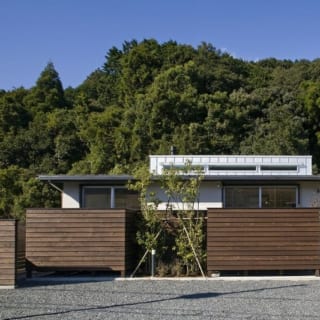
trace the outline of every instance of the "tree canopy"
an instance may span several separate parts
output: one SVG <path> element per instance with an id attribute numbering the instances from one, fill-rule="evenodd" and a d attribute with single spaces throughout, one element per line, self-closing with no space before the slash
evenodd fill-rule
<path id="1" fill-rule="evenodd" d="M 33 179 L 38 174 L 130 173 L 138 166 L 147 162 L 149 154 L 167 154 L 173 144 L 179 154 L 312 154 L 316 168 L 320 168 L 320 60 L 279 60 L 271 58 L 255 62 L 237 59 L 205 42 L 196 47 L 171 41 L 160 43 L 154 39 L 146 39 L 140 42 L 134 40 L 124 42 L 121 48 L 113 47 L 107 52 L 99 70 L 94 70 L 78 88 L 64 88 L 52 61 L 47 64 L 33 87 L 29 89 L 19 88 L 10 91 L 0 90 L 0 173 L 3 178 L 2 203 L 0 211 L 4 215 L 14 214 L 18 204 L 41 205 L 40 197 L 34 196 L 31 201 L 26 193 L 27 185 L 40 192 Z M 17 181 L 10 180 L 13 175 Z M 51 200 L 56 203 L 52 194 Z"/>

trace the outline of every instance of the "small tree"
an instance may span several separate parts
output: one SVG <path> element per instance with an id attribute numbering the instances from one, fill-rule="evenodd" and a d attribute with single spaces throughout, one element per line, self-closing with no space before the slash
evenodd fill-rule
<path id="1" fill-rule="evenodd" d="M 146 166 L 142 166 L 134 173 L 135 181 L 128 184 L 128 189 L 139 191 L 139 198 L 141 210 L 141 218 L 139 222 L 138 230 L 136 236 L 138 244 L 145 250 L 145 252 L 136 269 L 132 275 L 134 275 L 137 270 L 144 261 L 148 253 L 151 253 L 152 250 L 156 250 L 159 252 L 163 249 L 163 245 L 160 240 L 160 235 L 162 231 L 162 225 L 161 216 L 157 212 L 159 203 L 160 203 L 156 196 L 156 194 L 149 189 L 152 175 L 150 174 L 148 169 Z"/>
<path id="2" fill-rule="evenodd" d="M 173 248 L 176 252 L 186 270 L 186 274 L 201 272 L 204 277 L 202 266 L 205 261 L 206 254 L 204 248 L 204 241 L 205 237 L 203 228 L 204 226 L 204 219 L 199 210 L 199 191 L 201 182 L 203 179 L 203 172 L 200 167 L 193 166 L 191 162 L 187 161 L 181 168 L 172 167 L 164 170 L 162 178 L 162 187 L 168 198 L 168 208 L 177 216 L 178 222 L 175 240 L 175 247 Z"/>
<path id="3" fill-rule="evenodd" d="M 171 249 L 177 254 L 182 267 L 184 267 L 187 275 L 200 272 L 204 275 L 202 266 L 205 261 L 204 238 L 204 218 L 198 209 L 197 203 L 199 199 L 199 190 L 201 182 L 203 178 L 203 173 L 199 168 L 192 166 L 191 162 L 187 162 L 181 170 L 173 167 L 169 169 L 165 169 L 161 178 L 161 186 L 168 198 L 167 206 L 172 215 L 164 220 L 162 215 L 158 212 L 158 206 L 160 202 L 156 195 L 150 188 L 152 181 L 152 176 L 149 172 L 147 167 L 143 166 L 135 172 L 135 182 L 129 183 L 129 188 L 139 192 L 139 196 L 141 208 L 141 219 L 138 230 L 136 235 L 138 244 L 146 251 L 132 275 L 133 276 L 145 259 L 147 255 L 151 250 L 156 249 L 159 258 L 163 252 L 167 249 L 168 243 L 165 243 L 165 236 L 169 233 L 174 233 L 174 244 Z M 172 219 L 174 219 L 173 228 L 168 229 L 164 222 Z"/>

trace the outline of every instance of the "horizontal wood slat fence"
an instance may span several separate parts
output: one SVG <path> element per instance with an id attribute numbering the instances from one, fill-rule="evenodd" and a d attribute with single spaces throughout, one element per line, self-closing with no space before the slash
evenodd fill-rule
<path id="1" fill-rule="evenodd" d="M 16 220 L 0 220 L 0 287 L 15 287 L 19 278 L 25 276 L 25 229 L 24 225 Z"/>
<path id="2" fill-rule="evenodd" d="M 207 223 L 207 266 L 208 274 L 216 271 L 239 270 L 245 271 L 258 270 L 315 270 L 318 275 L 320 267 L 320 232 L 319 209 L 315 208 L 295 209 L 209 209 Z"/>
<path id="3" fill-rule="evenodd" d="M 136 212 L 130 210 L 122 209 L 95 210 L 81 209 L 28 209 L 26 216 L 26 254 L 28 275 L 31 276 L 32 270 L 82 270 L 82 271 L 93 270 L 120 271 L 122 276 L 133 268 L 134 258 L 134 251 L 133 237 L 135 236 L 133 219 Z"/>

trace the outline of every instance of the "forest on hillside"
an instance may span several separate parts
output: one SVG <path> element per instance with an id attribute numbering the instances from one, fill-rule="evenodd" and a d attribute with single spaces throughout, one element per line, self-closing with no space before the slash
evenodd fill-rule
<path id="1" fill-rule="evenodd" d="M 171 144 L 176 147 L 177 154 L 312 154 L 316 173 L 320 167 L 320 59 L 291 61 L 271 58 L 255 62 L 237 59 L 207 43 L 195 47 L 170 41 L 161 44 L 152 38 L 140 42 L 134 41 L 124 42 L 121 48 L 112 47 L 107 53 L 101 67 L 91 73 L 82 84 L 75 88 L 63 88 L 58 72 L 51 61 L 44 69 L 31 89 L 19 88 L 10 91 L 0 90 L 0 217 L 12 216 L 17 217 L 23 216 L 25 207 L 58 206 L 58 198 L 55 190 L 39 182 L 35 177 L 39 174 L 84 174 L 131 173 L 134 168 L 148 161 L 148 154 L 169 154 Z"/>

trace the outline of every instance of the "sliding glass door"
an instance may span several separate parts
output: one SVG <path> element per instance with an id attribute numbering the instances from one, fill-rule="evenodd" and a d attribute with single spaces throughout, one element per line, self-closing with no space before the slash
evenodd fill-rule
<path id="1" fill-rule="evenodd" d="M 297 186 L 224 186 L 224 207 L 229 208 L 292 208 L 297 206 L 298 202 L 298 190 Z"/>

